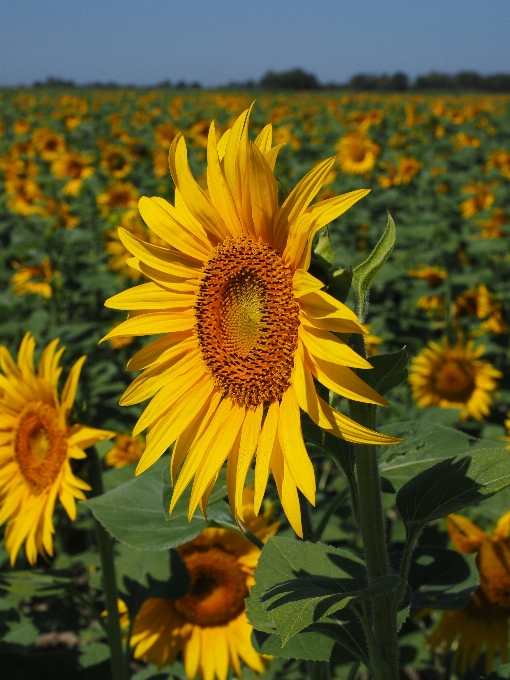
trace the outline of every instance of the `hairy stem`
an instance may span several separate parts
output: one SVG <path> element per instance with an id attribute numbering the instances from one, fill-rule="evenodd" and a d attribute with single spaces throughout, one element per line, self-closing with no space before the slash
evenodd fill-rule
<path id="1" fill-rule="evenodd" d="M 126 661 L 124 655 L 117 600 L 118 596 L 117 589 L 113 548 L 113 538 L 98 521 L 94 519 L 98 547 L 101 559 L 103 585 L 106 608 L 108 613 L 106 626 L 108 641 L 110 649 L 110 660 L 112 672 L 112 680 L 126 680 L 127 674 Z M 95 447 L 91 447 L 88 454 L 89 464 L 89 476 L 92 488 L 92 496 L 101 495 L 104 491 L 102 476 L 101 464 Z"/>

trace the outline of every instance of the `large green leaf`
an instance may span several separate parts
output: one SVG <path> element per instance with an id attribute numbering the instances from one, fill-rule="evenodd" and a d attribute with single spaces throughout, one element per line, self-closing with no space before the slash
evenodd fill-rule
<path id="1" fill-rule="evenodd" d="M 364 563 L 349 552 L 318 543 L 299 542 L 292 539 L 275 537 L 269 539 L 261 553 L 255 574 L 255 585 L 251 590 L 247 605 L 248 618 L 254 627 L 267 633 L 278 632 L 284 645 L 294 636 L 310 626 L 326 619 L 352 601 L 367 596 Z M 395 585 L 394 578 L 391 583 L 373 585 L 378 592 L 392 589 Z"/>
<path id="2" fill-rule="evenodd" d="M 252 636 L 252 642 L 255 649 L 261 653 L 279 658 L 292 659 L 300 659 L 318 661 L 331 661 L 337 663 L 344 663 L 356 660 L 356 656 L 345 647 L 329 636 L 323 631 L 317 632 L 311 628 L 296 635 L 282 648 L 280 635 L 276 634 L 270 634 L 254 630 Z M 351 622 L 361 628 L 359 623 L 355 619 Z M 329 624 L 331 628 L 339 627 L 334 624 Z M 361 629 L 359 632 L 362 639 L 363 633 Z"/>
<path id="3" fill-rule="evenodd" d="M 190 523 L 187 517 L 189 492 L 180 499 L 170 520 L 166 521 L 163 499 L 164 476 L 168 475 L 168 458 L 163 456 L 150 470 L 98 497 L 82 502 L 92 511 L 94 515 L 113 536 L 123 543 L 142 550 L 166 550 L 180 545 L 198 536 L 208 525 L 204 517 L 197 512 Z"/>
<path id="4" fill-rule="evenodd" d="M 406 349 L 404 348 L 399 351 L 394 353 L 377 355 L 378 356 L 369 357 L 368 361 L 373 366 L 373 370 L 359 372 L 364 381 L 376 390 L 379 394 L 383 395 L 395 387 L 403 383 L 407 380 L 408 372 L 408 357 Z"/>
<path id="5" fill-rule="evenodd" d="M 408 579 L 409 584 L 413 592 L 412 607 L 416 609 L 456 610 L 465 606 L 479 583 L 479 575 L 475 563 L 476 555 L 463 555 L 455 551 L 440 547 L 432 546 L 424 546 L 416 549 L 413 554 Z"/>
<path id="6" fill-rule="evenodd" d="M 419 525 L 444 516 L 489 497 L 510 485 L 510 476 L 509 455 L 506 449 L 480 449 L 472 453 L 461 455 L 443 460 L 417 475 L 404 485 L 397 494 L 396 503 L 401 516 L 406 525 Z"/>
<path id="7" fill-rule="evenodd" d="M 394 423 L 384 426 L 380 430 L 386 434 L 402 438 L 402 442 L 382 449 L 380 457 L 380 471 L 382 476 L 390 481 L 393 487 L 397 490 L 418 473 L 447 458 L 488 447 L 495 448 L 500 446 L 496 443 L 477 439 L 457 430 L 426 420 Z M 500 449 L 504 450 L 505 446 L 502 442 Z"/>

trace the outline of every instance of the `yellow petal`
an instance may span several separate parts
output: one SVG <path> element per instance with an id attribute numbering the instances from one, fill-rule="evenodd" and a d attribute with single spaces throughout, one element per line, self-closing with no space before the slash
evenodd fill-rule
<path id="1" fill-rule="evenodd" d="M 278 422 L 278 437 L 284 458 L 295 483 L 312 505 L 315 505 L 315 493 L 316 489 L 314 468 L 308 455 L 304 442 L 301 427 L 299 406 L 293 388 L 289 387 L 284 393 L 281 400 Z"/>
<path id="2" fill-rule="evenodd" d="M 154 283 L 145 283 L 140 285 L 130 288 L 108 299 L 104 303 L 106 307 L 123 310 L 145 309 L 149 310 L 154 309 L 162 310 L 194 306 L 195 296 L 191 293 L 177 293 L 166 290 Z"/>
<path id="3" fill-rule="evenodd" d="M 300 307 L 303 313 L 312 318 L 337 318 L 346 319 L 354 322 L 359 329 L 359 332 L 363 332 L 364 328 L 358 321 L 356 314 L 348 307 L 324 291 L 317 290 L 312 292 L 307 293 L 300 298 Z"/>
<path id="4" fill-rule="evenodd" d="M 141 474 L 160 458 L 163 453 L 172 445 L 181 433 L 194 418 L 208 400 L 214 389 L 214 383 L 206 376 L 177 402 L 171 412 L 157 422 L 150 430 L 147 437 L 145 450 L 139 462 L 135 472 L 136 475 Z"/>
<path id="5" fill-rule="evenodd" d="M 510 531 L 510 511 L 502 516 L 498 521 L 493 533 L 493 538 L 497 540 L 504 540 L 508 538 Z"/>
<path id="6" fill-rule="evenodd" d="M 251 145 L 250 189 L 252 208 L 252 215 L 255 232 L 265 243 L 272 245 L 273 241 L 272 227 L 277 212 L 278 206 L 277 186 L 272 171 L 259 150 L 255 145 Z"/>
<path id="7" fill-rule="evenodd" d="M 303 534 L 301 520 L 301 512 L 297 488 L 277 440 L 276 439 L 271 463 L 271 467 L 282 506 L 289 522 L 296 533 L 299 537 L 303 538 Z"/>
<path id="8" fill-rule="evenodd" d="M 261 425 L 263 410 L 263 404 L 259 404 L 258 408 L 248 410 L 245 417 L 242 428 L 238 455 L 234 507 L 236 508 L 237 516 L 244 522 L 243 507 L 243 492 L 247 473 L 255 454 L 261 430 Z"/>
<path id="9" fill-rule="evenodd" d="M 355 443 L 382 445 L 387 445 L 397 443 L 401 441 L 401 439 L 381 434 L 366 428 L 340 413 L 327 404 L 321 397 L 318 397 L 319 403 L 319 420 L 317 424 L 334 436 Z"/>
<path id="10" fill-rule="evenodd" d="M 267 124 L 261 131 L 254 141 L 253 143 L 262 154 L 267 153 L 271 149 L 272 143 L 272 124 Z"/>
<path id="11" fill-rule="evenodd" d="M 346 398 L 361 402 L 377 404 L 384 406 L 390 405 L 388 401 L 362 380 L 350 369 L 318 358 L 309 356 L 309 365 L 312 372 L 319 382 L 329 389 Z"/>
<path id="12" fill-rule="evenodd" d="M 370 363 L 355 352 L 345 343 L 328 331 L 321 330 L 310 327 L 300 326 L 298 333 L 303 343 L 311 355 L 319 358 L 346 366 L 371 369 L 372 367 Z"/>
<path id="13" fill-rule="evenodd" d="M 132 371 L 144 369 L 154 364 L 162 362 L 172 357 L 176 353 L 181 353 L 181 348 L 186 352 L 195 349 L 197 345 L 196 337 L 189 331 L 184 331 L 179 333 L 174 333 L 156 339 L 148 344 L 136 353 L 129 361 L 127 365 L 127 370 Z M 183 343 L 183 347 L 179 347 L 180 343 Z"/>
<path id="14" fill-rule="evenodd" d="M 319 190 L 330 171 L 335 159 L 330 158 L 321 162 L 304 176 L 287 198 L 280 210 L 275 220 L 274 231 L 274 248 L 282 253 L 286 243 L 290 225 L 304 212 Z"/>
<path id="15" fill-rule="evenodd" d="M 471 553 L 477 551 L 484 542 L 491 541 L 486 532 L 469 519 L 460 515 L 454 514 L 449 514 L 446 519 L 446 524 L 449 536 L 456 550 L 462 553 Z"/>
<path id="16" fill-rule="evenodd" d="M 101 343 L 113 337 L 126 336 L 139 336 L 186 331 L 194 328 L 196 320 L 194 313 L 186 312 L 186 315 L 181 311 L 177 313 L 165 312 L 157 312 L 136 316 L 120 324 L 110 331 L 100 342 Z"/>
<path id="17" fill-rule="evenodd" d="M 278 154 L 281 149 L 285 144 L 276 145 L 264 154 L 265 159 L 270 167 L 272 172 L 274 172 L 274 170 Z"/>
<path id="18" fill-rule="evenodd" d="M 76 446 L 82 449 L 88 448 L 101 441 L 105 441 L 115 436 L 115 432 L 78 425 L 75 431 L 68 437 L 69 446 Z"/>
<path id="19" fill-rule="evenodd" d="M 242 204 L 243 178 L 246 172 L 249 160 L 248 121 L 252 106 L 239 116 L 232 127 L 226 146 L 224 160 L 223 159 L 225 178 L 231 193 L 237 207 L 238 212 L 242 213 Z"/>
<path id="20" fill-rule="evenodd" d="M 197 260 L 186 255 L 176 250 L 153 245 L 139 239 L 122 227 L 118 227 L 119 238 L 125 246 L 127 250 L 137 257 L 140 261 L 156 269 L 176 277 L 187 279 L 194 279 L 200 274 L 203 268 L 203 264 Z"/>
<path id="21" fill-rule="evenodd" d="M 313 421 L 317 422 L 319 418 L 319 413 L 318 400 L 312 374 L 305 360 L 305 351 L 302 341 L 298 338 L 298 345 L 295 356 L 295 360 L 292 378 L 292 384 L 298 403 L 302 410 L 309 414 Z"/>
<path id="22" fill-rule="evenodd" d="M 262 428 L 257 448 L 255 474 L 255 485 L 254 508 L 255 515 L 258 515 L 267 484 L 274 443 L 276 438 L 279 413 L 279 401 L 274 401 L 269 405 Z"/>
<path id="23" fill-rule="evenodd" d="M 293 293 L 296 298 L 299 298 L 311 292 L 321 290 L 325 285 L 306 271 L 302 269 L 299 269 L 294 272 L 292 284 L 293 286 Z"/>
<path id="24" fill-rule="evenodd" d="M 66 417 L 68 416 L 74 403 L 79 379 L 82 367 L 86 359 L 86 356 L 82 356 L 73 366 L 70 371 L 62 392 L 61 399 L 61 405 L 64 410 Z"/>

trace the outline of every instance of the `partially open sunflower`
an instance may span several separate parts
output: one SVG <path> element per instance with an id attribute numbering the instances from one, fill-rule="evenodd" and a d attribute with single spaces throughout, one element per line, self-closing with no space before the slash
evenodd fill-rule
<path id="1" fill-rule="evenodd" d="M 119 228 L 120 239 L 134 256 L 129 262 L 153 281 L 125 291 L 105 302 L 108 307 L 131 310 L 130 317 L 104 337 L 135 335 L 163 335 L 139 351 L 127 365 L 130 370 L 144 369 L 122 396 L 120 404 L 134 404 L 152 398 L 135 427 L 134 435 L 148 427 L 147 444 L 136 474 L 146 471 L 175 441 L 170 472 L 176 479 L 171 509 L 194 478 L 189 509 L 190 518 L 199 503 L 204 510 L 219 471 L 227 458 L 228 495 L 236 517 L 243 521 L 242 496 L 247 472 L 255 456 L 255 513 L 259 510 L 271 470 L 285 511 L 296 533 L 302 535 L 298 488 L 312 504 L 315 500 L 315 475 L 301 432 L 300 407 L 324 430 L 352 442 L 387 444 L 397 441 L 363 427 L 332 408 L 317 394 L 314 379 L 343 397 L 383 405 L 388 402 L 367 385 L 350 368 L 372 367 L 335 334 L 367 333 L 351 310 L 322 290 L 324 284 L 308 273 L 314 235 L 369 192 L 365 188 L 309 206 L 331 169 L 335 159 L 327 159 L 310 170 L 279 208 L 276 182 L 273 171 L 279 147 L 272 147 L 271 125 L 266 126 L 252 144 L 248 137 L 248 111 L 244 112 L 217 143 L 214 122 L 210 128 L 208 140 L 207 194 L 200 188 L 190 172 L 184 139 L 179 133 L 170 147 L 169 162 L 176 189 L 174 206 L 161 198 L 141 198 L 138 209 L 149 228 L 169 244 L 169 248 L 150 245 Z"/>

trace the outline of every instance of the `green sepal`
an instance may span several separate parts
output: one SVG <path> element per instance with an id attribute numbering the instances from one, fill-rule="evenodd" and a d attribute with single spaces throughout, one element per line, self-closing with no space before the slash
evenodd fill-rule
<path id="1" fill-rule="evenodd" d="M 396 230 L 394 220 L 388 212 L 388 220 L 386 228 L 382 236 L 367 259 L 355 268 L 353 272 L 352 285 L 356 294 L 358 317 L 363 323 L 367 315 L 369 292 L 373 280 L 392 252 L 396 238 Z"/>

